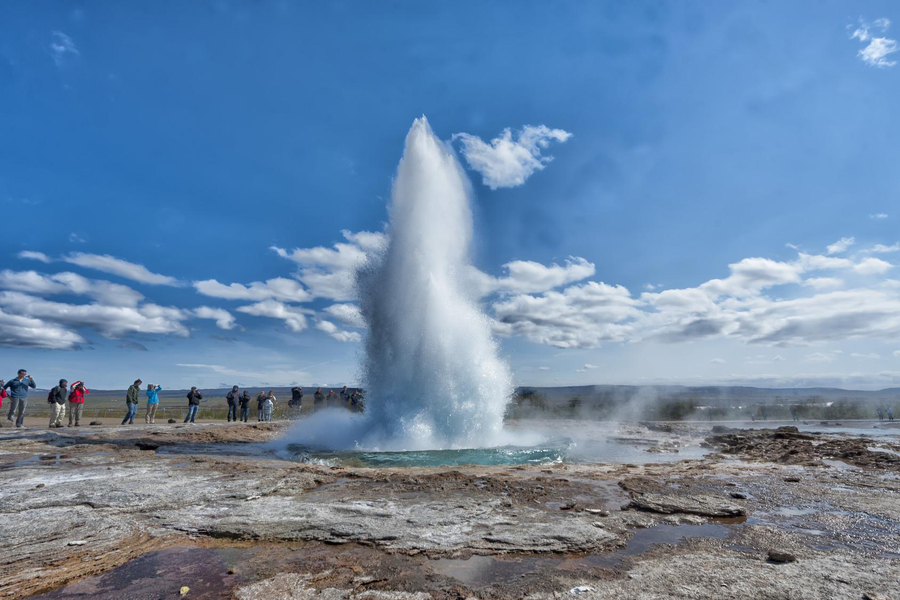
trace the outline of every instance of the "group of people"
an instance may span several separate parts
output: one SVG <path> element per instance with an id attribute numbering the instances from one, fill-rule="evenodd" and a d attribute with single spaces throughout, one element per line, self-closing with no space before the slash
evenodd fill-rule
<path id="1" fill-rule="evenodd" d="M 63 427 L 63 421 L 68 413 L 68 426 L 80 426 L 86 396 L 90 393 L 83 381 L 76 381 L 70 385 L 66 379 L 62 379 L 49 391 L 47 399 L 50 409 L 49 428 Z M 344 408 L 358 413 L 363 410 L 363 395 L 360 389 L 350 390 L 345 385 L 339 392 L 331 388 L 326 392 L 319 386 L 313 394 L 311 406 L 304 402 L 304 393 L 301 385 L 291 388 L 291 398 L 288 402 L 291 419 L 299 419 L 304 406 L 313 411 L 329 408 Z M 37 388 L 35 382 L 25 369 L 20 369 L 15 378 L 8 381 L 0 380 L 0 409 L 5 399 L 8 404 L 7 419 L 18 428 L 25 428 L 24 419 L 30 390 Z M 251 394 L 245 389 L 242 393 L 236 384 L 226 396 L 228 422 L 248 422 L 250 414 Z M 126 392 L 126 413 L 120 424 L 133 424 L 137 416 L 142 380 L 137 378 Z M 259 422 L 271 421 L 276 403 L 276 397 L 273 390 L 259 392 L 256 398 L 257 406 L 257 418 Z M 151 383 L 146 386 L 146 406 L 145 423 L 154 424 L 160 401 L 159 394 L 163 389 L 161 385 Z M 188 410 L 183 423 L 195 423 L 203 395 L 195 386 L 187 394 Z"/>
<path id="2" fill-rule="evenodd" d="M 82 381 L 76 381 L 70 387 L 67 379 L 62 379 L 49 391 L 47 400 L 51 407 L 49 424 L 50 428 L 63 427 L 63 421 L 68 411 L 68 426 L 80 426 L 85 396 L 90 393 Z M 25 429 L 24 418 L 28 400 L 29 389 L 35 389 L 36 385 L 33 378 L 29 375 L 25 369 L 20 369 L 17 373 L 16 377 L 9 381 L 0 380 L 0 409 L 7 398 L 9 406 L 7 415 L 7 419 L 17 427 Z"/>
<path id="3" fill-rule="evenodd" d="M 887 407 L 883 408 L 879 407 L 877 411 L 879 421 L 883 421 L 885 418 L 889 421 L 893 421 L 894 417 L 893 412 L 891 407 Z"/>
<path id="4" fill-rule="evenodd" d="M 312 411 L 316 411 L 325 408 L 345 408 L 354 412 L 361 412 L 363 406 L 362 401 L 363 395 L 361 389 L 356 389 L 351 392 L 346 385 L 339 393 L 332 389 L 325 393 L 319 386 L 313 395 Z M 290 419 L 297 419 L 301 415 L 303 403 L 303 387 L 297 386 L 291 389 L 292 396 L 288 404 L 290 408 Z"/>

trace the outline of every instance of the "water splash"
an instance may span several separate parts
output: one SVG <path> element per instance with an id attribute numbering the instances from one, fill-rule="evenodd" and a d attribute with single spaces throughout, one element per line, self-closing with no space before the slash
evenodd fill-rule
<path id="1" fill-rule="evenodd" d="M 503 415 L 513 390 L 509 368 L 499 357 L 488 319 L 480 310 L 466 282 L 471 271 L 469 248 L 473 233 L 470 184 L 453 151 L 436 137 L 424 117 L 415 120 L 406 138 L 404 153 L 393 185 L 387 246 L 369 259 L 356 278 L 361 310 L 367 325 L 362 368 L 363 385 L 367 391 L 365 416 L 357 418 L 320 413 L 298 424 L 292 441 L 320 446 L 388 450 L 458 449 L 501 445 L 510 441 L 503 431 Z"/>

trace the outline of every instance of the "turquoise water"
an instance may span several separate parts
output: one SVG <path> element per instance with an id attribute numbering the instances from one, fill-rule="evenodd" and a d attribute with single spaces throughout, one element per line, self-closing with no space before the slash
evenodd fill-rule
<path id="1" fill-rule="evenodd" d="M 314 451 L 295 445 L 288 445 L 287 450 L 289 459 L 302 462 L 314 462 L 335 465 L 367 467 L 387 467 L 485 465 L 516 465 L 521 464 L 540 465 L 571 462 L 571 455 L 567 447 L 533 447 L 527 448 L 510 446 L 493 448 L 399 452 L 338 452 Z"/>

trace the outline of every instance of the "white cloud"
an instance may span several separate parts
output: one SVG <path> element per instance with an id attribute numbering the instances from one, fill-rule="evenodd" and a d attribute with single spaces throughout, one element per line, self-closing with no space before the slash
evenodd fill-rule
<path id="1" fill-rule="evenodd" d="M 232 330 L 235 326 L 235 317 L 225 309 L 202 306 L 194 309 L 193 313 L 197 318 L 215 320 L 218 328 L 225 330 Z"/>
<path id="2" fill-rule="evenodd" d="M 710 360 L 710 363 L 715 364 L 725 364 L 726 362 L 724 359 L 720 358 L 715 358 Z"/>
<path id="3" fill-rule="evenodd" d="M 358 342 L 362 339 L 358 332 L 352 332 L 339 329 L 334 323 L 326 320 L 320 320 L 316 323 L 315 328 L 326 333 L 331 337 L 342 342 Z"/>
<path id="4" fill-rule="evenodd" d="M 214 279 L 194 282 L 194 286 L 198 293 L 212 297 L 233 300 L 257 301 L 267 299 L 274 299 L 289 302 L 303 302 L 310 299 L 310 295 L 298 281 L 279 277 L 270 279 L 265 282 L 253 282 L 247 285 L 236 283 L 227 285 L 220 283 Z"/>
<path id="5" fill-rule="evenodd" d="M 539 293 L 588 278 L 595 274 L 595 265 L 580 257 L 569 257 L 563 266 L 555 264 L 548 266 L 532 261 L 524 261 L 520 260 L 509 262 L 503 266 L 509 274 L 505 277 L 498 278 L 493 281 L 493 291 L 498 291 L 516 293 Z"/>
<path id="6" fill-rule="evenodd" d="M 895 252 L 900 251 L 900 242 L 894 244 L 889 246 L 881 244 L 877 244 L 868 250 L 868 252 L 875 253 L 891 253 Z"/>
<path id="7" fill-rule="evenodd" d="M 10 314 L 0 308 L 0 346 L 19 348 L 36 348 L 65 350 L 75 348 L 88 342 L 75 332 L 55 324 L 32 317 Z"/>
<path id="8" fill-rule="evenodd" d="M 879 220 L 886 219 L 890 216 L 886 213 L 876 213 L 874 214 L 870 214 L 868 218 L 873 219 Z"/>
<path id="9" fill-rule="evenodd" d="M 115 306 L 99 304 L 72 304 L 50 301 L 31 295 L 9 291 L 0 293 L 0 307 L 8 313 L 41 320 L 69 327 L 88 327 L 96 330 L 106 337 L 118 338 L 130 333 L 145 333 L 168 334 L 187 336 L 188 331 L 182 322 L 190 316 L 183 310 L 151 304 L 145 304 L 137 306 Z"/>
<path id="10" fill-rule="evenodd" d="M 66 272 L 50 275 L 41 274 L 34 271 L 25 271 L 17 272 L 9 270 L 3 270 L 0 274 L 0 288 L 15 291 L 44 295 L 55 295 L 64 294 L 83 295 L 91 297 L 103 304 L 119 306 L 135 306 L 145 298 L 142 294 L 126 286 L 101 280 L 88 279 L 74 273 Z"/>
<path id="11" fill-rule="evenodd" d="M 816 277 L 805 279 L 802 283 L 802 285 L 818 290 L 834 289 L 842 287 L 844 283 L 842 279 L 830 277 Z"/>
<path id="12" fill-rule="evenodd" d="M 816 363 L 826 363 L 833 362 L 835 359 L 834 355 L 828 354 L 821 352 L 816 352 L 806 356 L 805 362 Z"/>
<path id="13" fill-rule="evenodd" d="M 48 264 L 53 261 L 45 254 L 40 252 L 30 251 L 22 251 L 18 253 L 18 257 L 22 259 L 26 259 L 35 260 Z"/>
<path id="14" fill-rule="evenodd" d="M 357 305 L 345 303 L 346 304 L 335 304 L 327 307 L 322 311 L 335 319 L 348 326 L 358 328 L 365 328 L 366 325 L 359 308 Z"/>
<path id="15" fill-rule="evenodd" d="M 859 359 L 876 360 L 881 358 L 880 354 L 874 353 L 860 353 L 854 352 L 849 355 L 853 358 Z"/>
<path id="16" fill-rule="evenodd" d="M 481 174 L 485 185 L 493 189 L 522 185 L 535 171 L 542 170 L 546 164 L 553 160 L 553 156 L 543 156 L 541 152 L 548 147 L 551 141 L 566 142 L 573 134 L 560 129 L 551 129 L 543 125 L 537 126 L 526 125 L 513 140 L 513 132 L 508 128 L 503 130 L 499 136 L 487 143 L 478 137 L 467 133 L 458 133 L 453 135 L 453 140 L 460 140 L 462 144 L 462 153 L 470 167 Z"/>
<path id="17" fill-rule="evenodd" d="M 291 306 L 275 300 L 265 300 L 251 305 L 239 307 L 237 311 L 250 315 L 278 319 L 283 320 L 288 328 L 295 333 L 299 333 L 307 328 L 307 316 L 311 311 L 299 307 Z"/>
<path id="18" fill-rule="evenodd" d="M 877 275 L 884 274 L 895 266 L 879 258 L 870 257 L 861 261 L 853 267 L 854 271 L 863 275 Z"/>
<path id="19" fill-rule="evenodd" d="M 57 67 L 62 66 L 69 57 L 81 55 L 79 51 L 71 37 L 60 31 L 52 31 L 52 40 L 49 46 L 50 53 Z"/>
<path id="20" fill-rule="evenodd" d="M 861 19 L 857 28 L 851 33 L 850 40 L 855 39 L 864 44 L 863 48 L 858 51 L 858 56 L 868 65 L 882 68 L 895 66 L 897 61 L 891 60 L 887 57 L 900 49 L 895 39 L 884 37 L 876 37 L 873 31 L 884 33 L 890 28 L 890 21 L 886 18 L 880 18 L 870 24 Z"/>
<path id="21" fill-rule="evenodd" d="M 85 243 L 86 241 L 84 237 L 80 235 L 75 232 L 73 232 L 69 234 L 69 241 L 73 243 Z"/>
<path id="22" fill-rule="evenodd" d="M 87 254 L 78 252 L 63 256 L 61 260 L 68 263 L 112 274 L 146 284 L 156 285 L 179 286 L 180 282 L 175 278 L 151 272 L 142 265 L 133 263 L 108 255 Z"/>
<path id="23" fill-rule="evenodd" d="M 826 250 L 828 255 L 838 254 L 844 252 L 851 246 L 855 244 L 855 237 L 844 237 L 839 240 L 827 246 Z"/>
<path id="24" fill-rule="evenodd" d="M 366 231 L 354 233 L 345 230 L 341 232 L 347 242 L 336 243 L 332 248 L 321 247 L 299 248 L 289 251 L 276 246 L 270 248 L 280 256 L 298 264 L 300 268 L 296 276 L 307 288 L 310 299 L 320 297 L 340 301 L 355 300 L 355 273 L 365 262 L 369 253 L 378 251 L 385 246 L 387 239 L 386 234 Z"/>

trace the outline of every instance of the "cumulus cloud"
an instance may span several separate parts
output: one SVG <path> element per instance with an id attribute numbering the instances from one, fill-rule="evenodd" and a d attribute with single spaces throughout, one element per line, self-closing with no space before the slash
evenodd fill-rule
<path id="1" fill-rule="evenodd" d="M 637 300 L 633 299 L 625 287 L 593 282 L 568 287 L 563 292 L 551 291 L 539 296 L 520 294 L 492 303 L 495 320 L 494 331 L 503 336 L 521 336 L 535 342 L 562 348 L 583 348 L 594 347 L 605 341 L 625 341 L 632 333 L 634 328 L 627 322 L 640 315 Z"/>
<path id="2" fill-rule="evenodd" d="M 892 269 L 894 265 L 881 259 L 873 257 L 863 259 L 852 268 L 858 273 L 864 275 L 878 275 L 883 274 Z"/>
<path id="3" fill-rule="evenodd" d="M 62 294 L 83 295 L 91 297 L 103 304 L 122 306 L 135 306 L 145 298 L 142 294 L 126 286 L 101 280 L 88 279 L 74 273 L 66 272 L 50 275 L 41 274 L 34 271 L 20 271 L 2 270 L 0 274 L 0 289 L 10 290 L 42 295 L 57 295 Z"/>
<path id="4" fill-rule="evenodd" d="M 496 291 L 516 293 L 537 293 L 551 290 L 555 288 L 588 278 L 595 274 L 595 265 L 580 257 L 570 257 L 565 262 L 564 266 L 553 264 L 548 266 L 537 262 L 518 260 L 503 265 L 508 274 L 504 277 L 494 279 L 492 283 L 492 291 Z"/>
<path id="5" fill-rule="evenodd" d="M 850 40 L 854 39 L 865 45 L 857 53 L 861 60 L 871 66 L 882 68 L 895 66 L 897 61 L 887 58 L 899 50 L 897 40 L 878 35 L 887 32 L 890 27 L 890 21 L 886 18 L 880 18 L 869 24 L 860 18 L 858 27 L 851 33 Z"/>
<path id="6" fill-rule="evenodd" d="M 814 277 L 805 279 L 802 283 L 804 286 L 811 287 L 817 290 L 833 289 L 842 287 L 844 282 L 841 279 L 832 277 Z"/>
<path id="7" fill-rule="evenodd" d="M 225 330 L 232 330 L 235 326 L 235 318 L 231 313 L 224 309 L 205 306 L 197 307 L 193 312 L 194 316 L 201 319 L 207 319 L 214 320 L 218 328 Z"/>
<path id="8" fill-rule="evenodd" d="M 359 342 L 361 339 L 360 333 L 342 330 L 333 323 L 326 320 L 320 320 L 316 323 L 315 328 L 326 333 L 335 340 L 342 342 Z"/>
<path id="9" fill-rule="evenodd" d="M 77 333 L 59 325 L 36 318 L 8 313 L 0 306 L 0 346 L 19 348 L 39 348 L 44 349 L 67 350 L 76 348 L 87 343 L 85 339 Z"/>
<path id="10" fill-rule="evenodd" d="M 500 136 L 486 143 L 480 137 L 465 133 L 454 134 L 452 139 L 461 141 L 462 147 L 461 151 L 469 166 L 483 176 L 484 184 L 493 189 L 520 186 L 536 171 L 542 170 L 554 157 L 541 154 L 554 141 L 562 143 L 571 138 L 572 134 L 561 129 L 551 129 L 543 125 L 537 126 L 526 125 L 521 131 L 517 132 L 514 139 L 513 132 L 508 128 L 503 130 Z"/>
<path id="11" fill-rule="evenodd" d="M 0 307 L 8 313 L 30 318 L 38 319 L 64 326 L 77 328 L 84 327 L 92 328 L 105 337 L 118 338 L 130 333 L 172 334 L 187 337 L 188 331 L 182 322 L 190 316 L 183 310 L 151 304 L 144 304 L 137 306 L 113 306 L 93 303 L 89 304 L 72 304 L 50 301 L 28 294 L 7 291 L 0 293 Z"/>
<path id="12" fill-rule="evenodd" d="M 878 220 L 886 219 L 890 216 L 886 213 L 877 213 L 873 214 L 870 214 L 868 218 Z"/>
<path id="13" fill-rule="evenodd" d="M 889 246 L 881 244 L 876 244 L 871 248 L 866 251 L 872 253 L 891 253 L 895 252 L 900 251 L 900 242 L 894 244 Z"/>
<path id="14" fill-rule="evenodd" d="M 341 232 L 347 242 L 338 242 L 332 247 L 297 248 L 290 251 L 276 246 L 270 248 L 283 258 L 293 261 L 300 266 L 296 278 L 306 286 L 310 298 L 326 298 L 341 302 L 355 299 L 355 273 L 365 262 L 369 253 L 378 251 L 386 245 L 387 238 L 385 234 L 374 232 L 352 232 L 345 230 Z"/>
<path id="15" fill-rule="evenodd" d="M 322 311 L 347 326 L 358 328 L 365 328 L 365 323 L 358 305 L 346 303 L 344 304 L 335 304 L 327 307 Z"/>
<path id="16" fill-rule="evenodd" d="M 61 258 L 62 261 L 79 266 L 104 272 L 146 284 L 157 285 L 176 286 L 181 285 L 177 279 L 152 272 L 142 265 L 133 263 L 108 255 L 87 254 L 78 252 L 70 254 Z"/>
<path id="17" fill-rule="evenodd" d="M 304 302 L 309 300 L 311 296 L 299 281 L 279 277 L 262 282 L 255 282 L 245 285 L 237 283 L 223 284 L 214 279 L 193 282 L 193 284 L 198 293 L 206 296 L 231 300 L 258 301 L 268 299 L 273 299 L 288 302 Z"/>
<path id="18" fill-rule="evenodd" d="M 250 315 L 283 320 L 288 329 L 296 333 L 302 332 L 308 327 L 307 316 L 311 311 L 299 307 L 291 306 L 275 300 L 266 300 L 250 305 L 244 306 L 237 308 L 237 311 Z"/>
<path id="19" fill-rule="evenodd" d="M 32 251 L 20 251 L 17 256 L 22 259 L 26 259 L 35 260 L 48 264 L 53 261 L 45 254 L 40 252 Z"/>
<path id="20" fill-rule="evenodd" d="M 850 247 L 855 244 L 855 237 L 844 237 L 839 240 L 827 246 L 826 251 L 828 255 L 839 254 L 845 252 Z"/>

